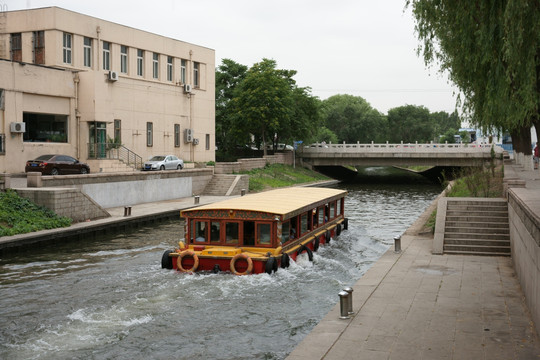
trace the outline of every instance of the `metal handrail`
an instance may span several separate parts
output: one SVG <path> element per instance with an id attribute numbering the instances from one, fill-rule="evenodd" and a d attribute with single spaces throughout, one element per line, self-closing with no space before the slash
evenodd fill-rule
<path id="1" fill-rule="evenodd" d="M 143 165 L 142 157 L 132 151 L 124 146 L 120 144 L 110 143 L 88 143 L 88 159 L 114 159 L 119 160 L 132 167 L 135 169 L 141 169 Z"/>

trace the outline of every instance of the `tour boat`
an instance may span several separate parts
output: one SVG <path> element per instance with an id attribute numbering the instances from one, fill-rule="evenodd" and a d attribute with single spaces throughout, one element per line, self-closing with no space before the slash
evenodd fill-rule
<path id="1" fill-rule="evenodd" d="M 308 259 L 313 261 L 313 252 L 318 250 L 320 245 L 327 244 L 348 227 L 348 219 L 344 217 L 344 203 L 347 192 L 339 189 L 310 187 L 292 187 L 251 194 L 185 210 L 180 213 L 185 219 L 184 233 L 185 237 L 177 249 L 165 251 L 162 257 L 162 267 L 183 272 L 205 271 L 210 272 L 229 271 L 237 275 L 270 273 L 289 266 L 291 259 L 295 261 L 301 253 L 307 253 Z"/>

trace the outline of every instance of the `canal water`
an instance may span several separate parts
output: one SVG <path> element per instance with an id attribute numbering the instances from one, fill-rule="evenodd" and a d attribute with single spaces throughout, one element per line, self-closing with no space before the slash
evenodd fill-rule
<path id="1" fill-rule="evenodd" d="M 175 246 L 183 227 L 179 220 L 82 243 L 72 243 L 50 246 L 39 245 L 24 254 L 6 255 L 0 261 L 0 359 L 281 359 L 285 358 L 339 300 L 337 293 L 344 287 L 353 285 L 393 243 L 393 237 L 404 232 L 417 218 L 442 190 L 439 186 L 415 183 L 406 185 L 386 184 L 369 185 L 349 184 L 343 186 L 349 190 L 346 205 L 346 215 L 349 219 L 349 230 L 314 254 L 314 262 L 309 262 L 305 253 L 286 270 L 281 269 L 273 275 L 234 276 L 229 274 L 190 275 L 161 269 L 160 261 L 163 251 Z"/>

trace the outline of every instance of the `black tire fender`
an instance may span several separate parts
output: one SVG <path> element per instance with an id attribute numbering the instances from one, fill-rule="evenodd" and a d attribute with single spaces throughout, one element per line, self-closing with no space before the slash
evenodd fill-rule
<path id="1" fill-rule="evenodd" d="M 330 243 L 331 239 L 331 237 L 330 230 L 327 230 L 325 234 L 325 239 L 326 243 Z"/>
<path id="2" fill-rule="evenodd" d="M 278 264 L 276 258 L 274 257 L 269 257 L 265 265 L 265 271 L 267 274 L 271 274 L 272 272 L 276 272 L 278 268 Z"/>
<path id="3" fill-rule="evenodd" d="M 288 268 L 290 265 L 290 258 L 288 254 L 287 253 L 283 253 L 281 257 L 281 267 L 284 268 Z"/>
<path id="4" fill-rule="evenodd" d="M 343 230 L 348 230 L 348 218 L 344 218 L 343 225 Z"/>
<path id="5" fill-rule="evenodd" d="M 336 228 L 336 236 L 339 236 L 341 233 L 342 228 L 341 224 L 338 224 Z"/>
<path id="6" fill-rule="evenodd" d="M 311 249 L 304 245 L 301 245 L 300 249 L 298 250 L 297 255 L 298 257 L 302 252 L 306 251 L 307 252 L 309 261 L 312 262 L 313 260 L 313 253 Z"/>
<path id="7" fill-rule="evenodd" d="M 316 237 L 314 241 L 313 249 L 314 251 L 318 251 L 319 245 L 320 247 L 320 242 L 319 237 Z"/>
<path id="8" fill-rule="evenodd" d="M 168 255 L 174 251 L 172 250 L 167 250 L 163 253 L 162 257 L 161 264 L 162 269 L 173 269 L 173 259 Z"/>

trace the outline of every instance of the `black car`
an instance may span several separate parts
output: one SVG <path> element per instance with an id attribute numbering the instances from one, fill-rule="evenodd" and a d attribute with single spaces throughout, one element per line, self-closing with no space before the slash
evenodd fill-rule
<path id="1" fill-rule="evenodd" d="M 90 168 L 86 163 L 82 163 L 70 156 L 64 155 L 56 155 L 53 154 L 49 155 L 43 155 L 33 160 L 26 161 L 25 172 L 40 172 L 44 175 L 75 174 L 85 174 L 90 173 Z"/>

